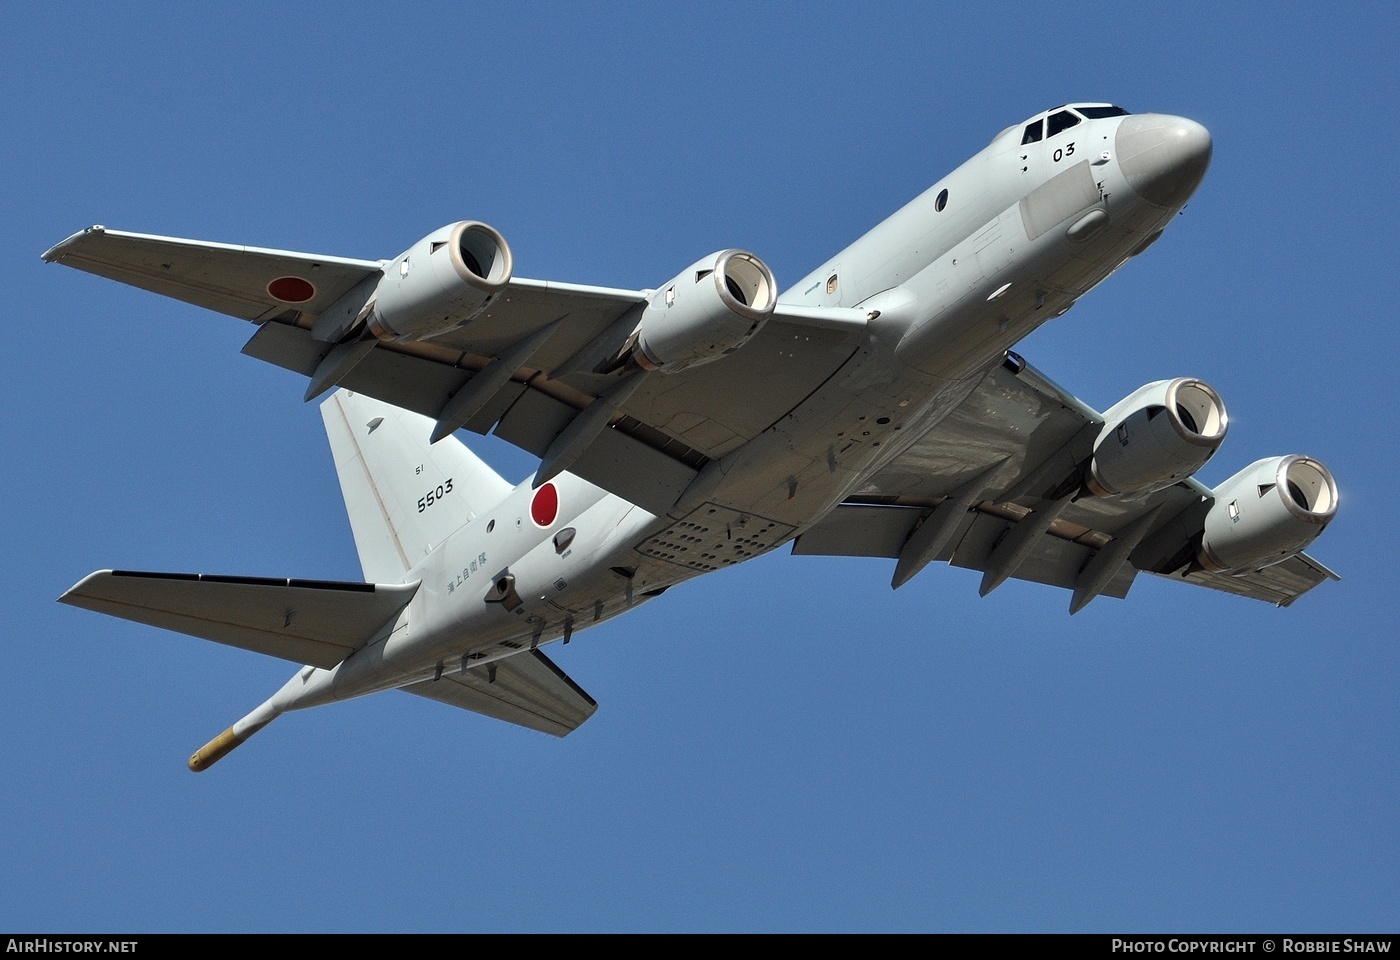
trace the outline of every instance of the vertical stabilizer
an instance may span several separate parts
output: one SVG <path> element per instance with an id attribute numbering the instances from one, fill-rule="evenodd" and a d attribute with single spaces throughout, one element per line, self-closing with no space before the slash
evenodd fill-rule
<path id="1" fill-rule="evenodd" d="M 503 500 L 513 487 L 451 435 L 432 445 L 429 441 L 435 421 L 365 396 L 340 389 L 321 404 L 321 411 L 365 579 L 370 582 L 401 583 L 408 571 L 451 533 Z"/>

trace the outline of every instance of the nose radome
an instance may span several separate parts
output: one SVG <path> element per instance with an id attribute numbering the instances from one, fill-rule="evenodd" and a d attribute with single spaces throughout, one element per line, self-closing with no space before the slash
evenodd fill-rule
<path id="1" fill-rule="evenodd" d="M 1203 125 L 1187 118 L 1157 114 L 1142 114 L 1125 117 L 1118 128 L 1115 145 L 1120 167 L 1131 188 L 1146 200 L 1165 207 L 1180 206 L 1188 199 L 1203 179 L 1211 157 L 1212 143 L 1210 133 Z"/>

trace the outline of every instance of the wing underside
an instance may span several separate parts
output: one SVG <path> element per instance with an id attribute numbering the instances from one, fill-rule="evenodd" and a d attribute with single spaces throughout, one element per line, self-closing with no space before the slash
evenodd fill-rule
<path id="1" fill-rule="evenodd" d="M 324 309 L 360 282 L 382 271 L 378 262 L 106 230 L 96 225 L 71 236 L 45 253 L 43 259 L 246 320 L 261 321 L 290 309 L 313 313 Z M 282 289 L 275 282 L 290 277 L 302 279 L 304 284 Z M 277 291 L 292 300 L 277 298 Z"/>
<path id="2" fill-rule="evenodd" d="M 982 593 L 1011 577 L 1075 590 L 1072 611 L 1100 595 L 1124 597 L 1140 571 L 1286 606 L 1313 587 L 1337 575 L 1304 553 L 1276 564 L 1238 574 L 1214 573 L 1191 563 L 1191 532 L 1212 500 L 1211 491 L 1192 478 L 1140 499 L 1087 497 L 1071 478 L 1078 477 L 1104 418 L 1016 356 L 1008 354 L 946 419 L 879 471 L 853 497 L 796 539 L 795 554 L 886 557 L 917 567 L 935 560 L 983 572 Z M 919 556 L 919 530 L 933 546 Z"/>
<path id="3" fill-rule="evenodd" d="M 931 510 L 917 507 L 848 504 L 839 507 L 797 540 L 792 553 L 799 555 L 862 556 L 898 559 L 918 525 L 931 514 Z M 992 569 L 990 559 L 997 542 L 1020 521 L 977 508 L 968 510 L 947 544 L 929 559 L 983 572 Z M 1061 536 L 1049 535 L 1037 538 L 1028 555 L 1022 557 L 1010 577 L 1073 590 L 1079 572 L 1096 552 L 1093 547 Z M 1101 591 L 1103 595 L 1125 598 L 1137 572 L 1130 565 L 1123 565 Z"/>
<path id="4" fill-rule="evenodd" d="M 345 259 L 92 228 L 70 237 L 44 254 L 44 258 L 259 324 L 243 352 L 312 379 L 313 389 L 339 385 L 437 420 L 445 431 L 458 427 L 496 435 L 539 456 L 560 453 L 556 442 L 595 402 L 603 404 L 573 430 L 568 470 L 654 513 L 666 512 L 704 464 L 757 436 L 819 388 L 859 347 L 859 310 L 783 307 L 741 350 L 698 368 L 649 378 L 607 363 L 625 346 L 650 292 L 515 279 L 467 324 L 431 339 L 408 342 L 362 342 L 353 350 L 317 328 L 318 315 L 344 313 L 347 300 L 365 301 L 385 262 Z"/>

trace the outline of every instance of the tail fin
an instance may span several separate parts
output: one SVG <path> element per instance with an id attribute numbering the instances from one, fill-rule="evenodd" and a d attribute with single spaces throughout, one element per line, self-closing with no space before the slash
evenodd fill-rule
<path id="1" fill-rule="evenodd" d="M 322 402 L 321 411 L 365 578 L 368 582 L 398 583 L 433 547 L 468 522 L 502 501 L 513 487 L 453 436 L 430 445 L 434 421 L 363 395 L 341 389 Z"/>

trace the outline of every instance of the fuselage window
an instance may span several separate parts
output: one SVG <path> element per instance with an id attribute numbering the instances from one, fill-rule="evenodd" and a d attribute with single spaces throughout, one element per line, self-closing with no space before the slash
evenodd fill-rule
<path id="1" fill-rule="evenodd" d="M 1087 119 L 1097 119 L 1109 117 L 1128 115 L 1129 112 L 1117 106 L 1089 106 L 1087 107 L 1075 107 L 1076 111 Z"/>
<path id="2" fill-rule="evenodd" d="M 1025 129 L 1022 142 L 1023 145 L 1040 141 L 1042 138 L 1043 120 L 1036 120 L 1028 125 Z"/>
<path id="3" fill-rule="evenodd" d="M 936 212 L 942 212 L 946 207 L 948 199 L 948 189 L 943 189 L 938 195 L 935 202 L 935 208 Z"/>
<path id="4" fill-rule="evenodd" d="M 1047 139 L 1081 122 L 1079 117 L 1068 111 L 1062 111 L 1050 116 L 1047 121 Z"/>

